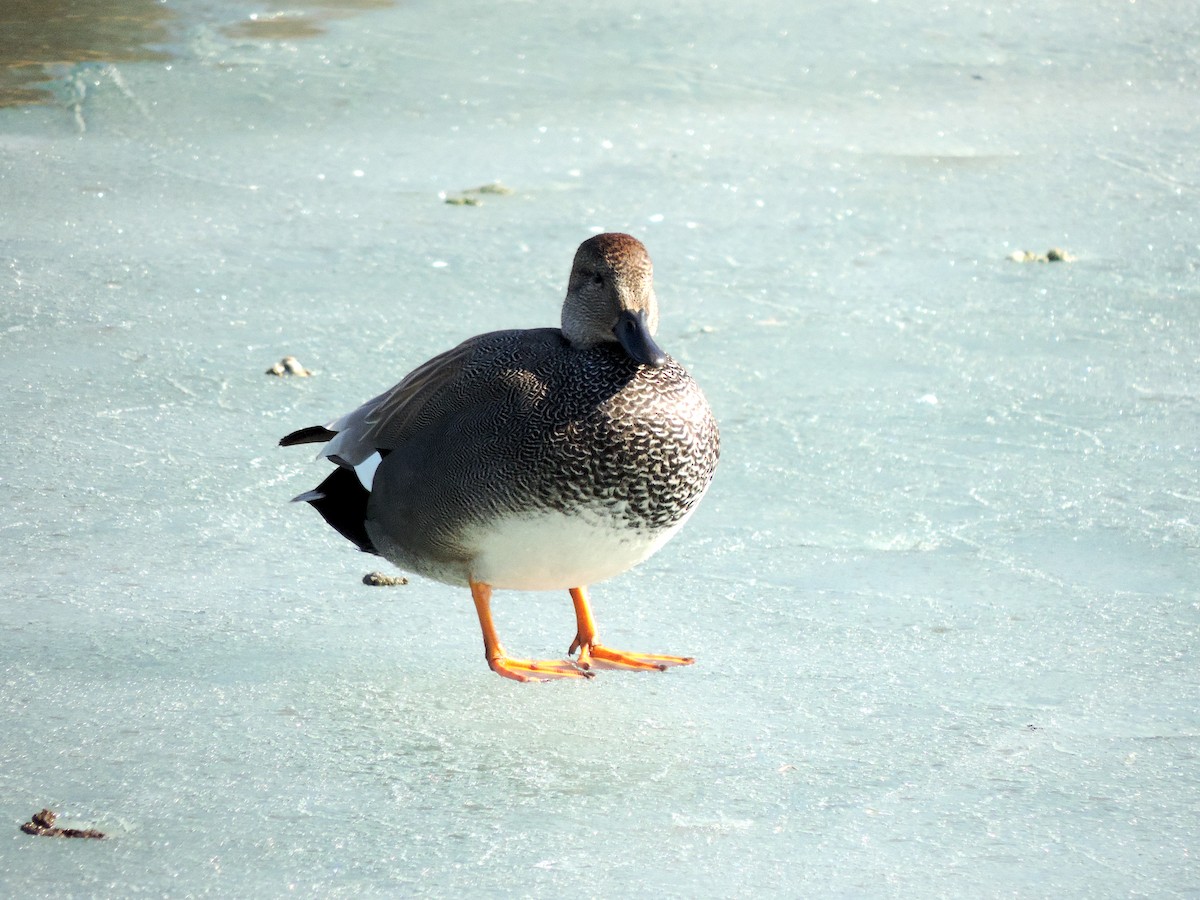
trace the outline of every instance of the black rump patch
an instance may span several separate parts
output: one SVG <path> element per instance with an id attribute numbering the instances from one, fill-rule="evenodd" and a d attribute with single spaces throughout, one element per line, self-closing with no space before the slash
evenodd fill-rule
<path id="1" fill-rule="evenodd" d="M 363 551 L 379 555 L 365 528 L 365 522 L 370 493 L 362 484 L 353 469 L 338 467 L 316 488 L 323 496 L 308 501 L 322 516 L 328 524 Z"/>

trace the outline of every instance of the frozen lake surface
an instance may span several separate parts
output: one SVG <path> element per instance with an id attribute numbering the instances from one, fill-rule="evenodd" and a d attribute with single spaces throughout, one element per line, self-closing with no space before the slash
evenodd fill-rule
<path id="1" fill-rule="evenodd" d="M 0 893 L 65 896 L 587 896 L 739 897 L 1196 896 L 1200 877 L 1200 4 L 1075 0 L 1057 3 L 647 3 L 265 3 L 253 18 L 234 0 L 160 4 L 127 0 L 103 50 L 46 57 L 44 93 L 0 110 L 0 415 L 5 426 L 0 472 L 0 821 Z M 710 495 L 680 535 L 649 563 L 592 590 L 602 634 L 618 647 L 696 655 L 696 666 L 648 676 L 605 672 L 591 682 L 517 686 L 486 671 L 469 593 L 416 579 L 402 588 L 365 587 L 360 576 L 382 562 L 359 554 L 292 497 L 325 476 L 308 451 L 276 448 L 281 434 L 346 412 L 461 338 L 495 328 L 555 325 L 574 247 L 596 230 L 629 230 L 650 248 L 663 315 L 658 339 L 703 385 L 722 425 L 723 459 Z M 498 593 L 495 612 L 506 644 L 531 656 L 564 653 L 574 625 L 567 595 Z M 43 805 L 110 841 L 47 840 L 17 831 Z M 292 353 L 317 375 L 274 379 L 263 371 Z M 1074 262 L 1013 262 L 1010 253 L 1064 247 Z M 498 180 L 512 194 L 463 194 Z M 5 38 L 6 65 L 29 52 Z"/>

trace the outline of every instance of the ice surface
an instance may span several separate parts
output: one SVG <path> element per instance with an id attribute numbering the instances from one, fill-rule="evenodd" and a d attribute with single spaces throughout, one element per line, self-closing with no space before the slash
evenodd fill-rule
<path id="1" fill-rule="evenodd" d="M 0 842 L 0 893 L 72 896 L 1037 896 L 1190 895 L 1200 890 L 1200 222 L 1200 7 L 1191 2 L 724 4 L 433 3 L 264 6 L 171 3 L 164 60 L 57 62 L 54 103 L 0 109 L 1 564 L 0 799 L 12 833 Z M 324 477 L 309 453 L 274 446 L 281 434 L 344 413 L 462 337 L 493 328 L 554 324 L 575 245 L 597 228 L 637 233 L 655 258 L 663 346 L 691 367 L 719 414 L 725 451 L 714 487 L 686 529 L 653 561 L 592 591 L 602 635 L 618 647 L 697 655 L 697 666 L 651 677 L 607 672 L 588 684 L 513 685 L 487 672 L 468 595 L 427 582 L 377 589 L 359 583 L 372 564 L 290 498 Z M 573 624 L 566 594 L 497 595 L 500 632 L 511 649 L 540 656 L 565 651 Z M 113 839 L 74 843 L 24 836 L 16 827 L 44 805 Z M 442 200 L 496 180 L 514 190 L 472 207 Z M 1077 256 L 1072 263 L 1014 263 L 1008 254 L 1057 246 Z M 294 353 L 315 378 L 270 378 L 263 370 Z"/>

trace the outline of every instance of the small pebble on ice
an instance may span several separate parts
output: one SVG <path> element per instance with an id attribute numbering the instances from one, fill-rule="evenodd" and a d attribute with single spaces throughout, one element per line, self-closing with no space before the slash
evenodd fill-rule
<path id="1" fill-rule="evenodd" d="M 266 371 L 266 374 L 277 376 L 293 376 L 304 377 L 311 376 L 313 373 L 305 368 L 295 357 L 290 355 L 283 358 Z"/>

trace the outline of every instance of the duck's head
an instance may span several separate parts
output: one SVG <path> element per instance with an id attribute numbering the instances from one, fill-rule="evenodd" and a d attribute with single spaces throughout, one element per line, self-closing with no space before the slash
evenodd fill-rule
<path id="1" fill-rule="evenodd" d="M 653 339 L 658 323 L 658 309 L 653 287 L 652 263 L 644 245 L 634 237 L 620 233 L 603 233 L 584 241 L 576 251 L 562 313 L 562 332 L 574 347 L 582 349 L 605 343 L 617 343 L 632 360 L 644 365 L 661 368 L 666 362 L 667 356 Z"/>

